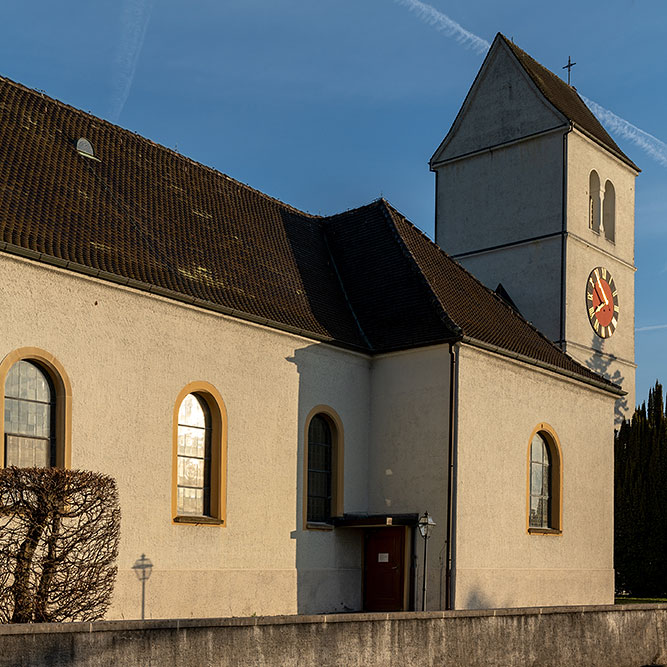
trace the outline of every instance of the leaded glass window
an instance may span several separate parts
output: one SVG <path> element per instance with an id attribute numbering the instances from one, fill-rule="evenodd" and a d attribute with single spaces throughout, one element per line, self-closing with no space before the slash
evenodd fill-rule
<path id="1" fill-rule="evenodd" d="M 204 516 L 210 515 L 210 472 L 211 450 L 211 421 L 209 408 L 205 401 L 196 394 L 188 394 L 180 405 L 178 417 L 177 497 L 177 511 L 179 515 Z"/>
<path id="2" fill-rule="evenodd" d="M 327 522 L 331 519 L 332 496 L 332 429 L 327 419 L 321 415 L 316 415 L 311 420 L 308 431 L 308 469 L 307 522 Z"/>
<path id="3" fill-rule="evenodd" d="M 530 507 L 529 528 L 551 528 L 551 514 L 552 492 L 551 486 L 552 468 L 551 457 L 548 444 L 542 435 L 536 433 L 531 443 L 530 466 Z"/>
<path id="4" fill-rule="evenodd" d="M 4 419 L 5 439 L 5 466 L 30 467 L 47 467 L 55 465 L 55 440 L 54 436 L 55 400 L 55 393 L 48 377 L 36 364 L 22 359 L 13 365 L 7 375 L 5 385 L 5 415 Z"/>

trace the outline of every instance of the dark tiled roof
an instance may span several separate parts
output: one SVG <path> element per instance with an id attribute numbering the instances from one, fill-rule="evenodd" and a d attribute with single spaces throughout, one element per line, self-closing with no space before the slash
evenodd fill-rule
<path id="1" fill-rule="evenodd" d="M 630 166 L 639 171 L 639 169 L 621 150 L 580 97 L 575 88 L 569 85 L 559 77 L 539 63 L 499 32 L 498 38 L 503 40 L 517 58 L 519 62 L 549 102 L 579 128 L 591 135 L 598 141 Z"/>
<path id="2" fill-rule="evenodd" d="M 486 344 L 542 363 L 592 380 L 601 381 L 601 377 L 562 352 L 558 347 L 525 320 L 500 297 L 485 286 L 443 251 L 395 209 L 389 207 L 392 219 L 402 239 L 418 267 L 424 276 L 442 308 L 460 329 L 463 335 Z"/>
<path id="3" fill-rule="evenodd" d="M 161 293 L 341 345 L 373 353 L 457 340 L 466 336 L 599 383 L 610 384 L 565 355 L 382 200 L 327 218 L 309 215 L 141 137 L 0 77 L 0 246 L 11 252 L 40 253 L 44 261 L 88 272 L 144 289 L 157 288 Z M 78 155 L 75 143 L 80 136 L 89 139 L 100 161 Z"/>

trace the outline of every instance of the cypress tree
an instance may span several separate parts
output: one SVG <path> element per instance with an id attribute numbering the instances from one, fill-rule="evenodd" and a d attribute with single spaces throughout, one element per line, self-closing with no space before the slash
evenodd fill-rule
<path id="1" fill-rule="evenodd" d="M 634 595 L 645 596 L 663 596 L 667 594 L 667 523 L 664 518 L 667 505 L 667 417 L 661 384 L 657 382 L 649 393 L 648 402 L 637 408 L 631 420 L 623 422 L 615 437 L 615 538 L 614 557 L 617 589 Z"/>

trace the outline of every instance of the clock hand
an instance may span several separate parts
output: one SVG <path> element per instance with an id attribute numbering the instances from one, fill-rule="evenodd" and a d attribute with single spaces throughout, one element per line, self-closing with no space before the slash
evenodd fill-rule
<path id="1" fill-rule="evenodd" d="M 608 305 L 609 303 L 605 293 L 604 289 L 601 284 L 599 277 L 597 279 L 597 283 L 600 288 L 600 292 L 601 291 L 604 298 L 605 305 Z"/>

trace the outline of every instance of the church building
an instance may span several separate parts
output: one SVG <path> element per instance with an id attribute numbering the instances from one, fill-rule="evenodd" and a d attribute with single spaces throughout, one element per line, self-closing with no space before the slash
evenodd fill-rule
<path id="1" fill-rule="evenodd" d="M 430 163 L 436 174 L 436 245 L 384 199 L 333 216 L 315 216 L 299 210 L 146 139 L 0 76 L 0 287 L 5 314 L 0 321 L 0 388 L 4 392 L 0 462 L 4 466 L 60 466 L 104 472 L 117 480 L 122 512 L 119 570 L 109 619 L 137 618 L 142 589 L 131 567 L 143 553 L 154 565 L 146 590 L 146 617 L 165 618 L 411 610 L 455 609 L 613 603 L 613 541 L 613 439 L 615 415 L 634 403 L 633 242 L 634 179 L 638 172 L 570 87 L 499 34 L 493 44 L 459 114 Z M 418 521 L 431 516 L 427 578 Z"/>

